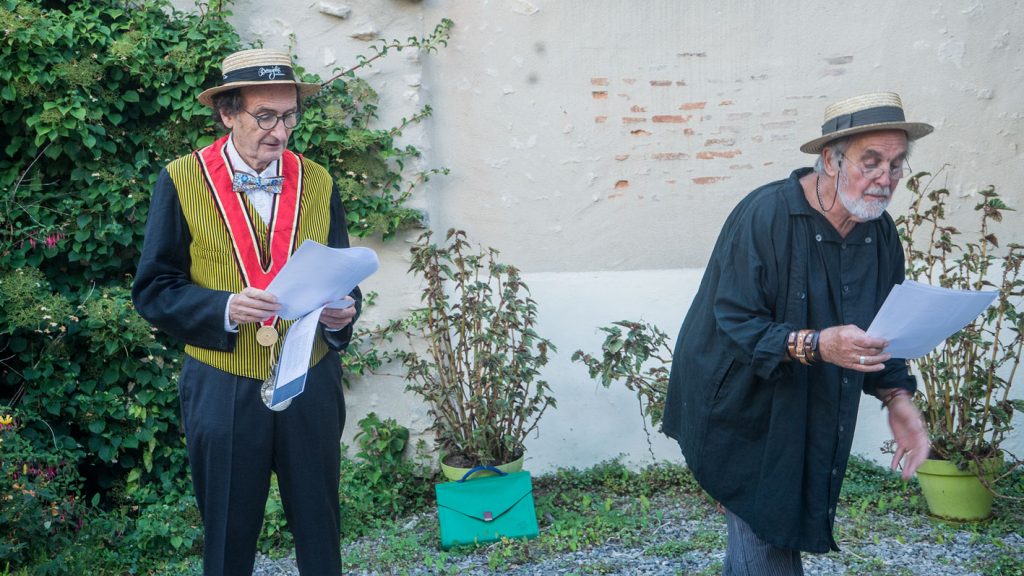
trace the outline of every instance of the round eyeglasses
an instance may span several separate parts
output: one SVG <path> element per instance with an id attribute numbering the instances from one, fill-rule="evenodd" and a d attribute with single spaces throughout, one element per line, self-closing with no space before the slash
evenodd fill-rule
<path id="1" fill-rule="evenodd" d="M 898 180 L 911 170 L 907 160 L 903 160 L 898 164 L 894 165 L 890 164 L 888 171 L 880 166 L 865 166 L 863 163 L 855 162 L 846 157 L 844 153 L 839 153 L 840 157 L 848 161 L 859 169 L 864 178 L 870 180 L 874 180 L 880 177 L 885 173 L 888 172 L 889 178 L 893 180 Z"/>
<path id="2" fill-rule="evenodd" d="M 273 130 L 277 125 L 279 121 L 283 123 L 285 128 L 289 130 L 295 128 L 301 119 L 301 115 L 298 111 L 289 112 L 283 115 L 279 116 L 270 113 L 266 113 L 258 115 L 252 113 L 246 110 L 245 112 L 255 119 L 259 128 L 268 131 Z"/>

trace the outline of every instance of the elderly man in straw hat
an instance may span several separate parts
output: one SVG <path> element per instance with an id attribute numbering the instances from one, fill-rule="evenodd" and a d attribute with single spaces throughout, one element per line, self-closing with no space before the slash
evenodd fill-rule
<path id="1" fill-rule="evenodd" d="M 804 144 L 800 150 L 817 156 L 816 167 L 795 170 L 788 178 L 757 188 L 738 204 L 724 224 L 697 294 L 680 330 L 673 359 L 663 431 L 678 441 L 687 462 L 701 485 L 723 506 L 729 533 L 723 574 L 802 574 L 800 551 L 821 552 L 837 549 L 832 530 L 836 505 L 850 452 L 861 392 L 877 397 L 886 410 L 896 446 L 893 469 L 902 464 L 902 478 L 910 478 L 929 452 L 929 442 L 921 418 L 910 398 L 917 385 L 904 360 L 886 354 L 887 342 L 864 333 L 892 287 L 904 279 L 904 253 L 892 218 L 884 211 L 906 171 L 910 142 L 931 133 L 931 125 L 906 121 L 898 94 L 874 93 L 844 100 L 827 108 L 821 136 Z"/>
<path id="2" fill-rule="evenodd" d="M 307 238 L 334 247 L 348 247 L 345 212 L 331 178 L 323 167 L 287 149 L 289 137 L 300 120 L 303 100 L 321 87 L 296 80 L 288 54 L 258 48 L 232 54 L 222 61 L 223 82 L 197 97 L 230 132 L 207 147 L 174 160 L 161 172 L 153 193 L 143 250 L 133 288 L 133 298 L 139 313 L 159 329 L 184 342 L 186 355 L 179 379 L 181 410 L 196 496 L 204 525 L 204 574 L 251 576 L 272 471 L 276 473 L 289 528 L 294 536 L 299 570 L 303 576 L 340 574 L 339 511 L 340 436 L 346 419 L 338 351 L 348 344 L 361 297 L 357 288 L 350 296 L 357 305 L 323 312 L 304 391 L 284 411 L 269 410 L 263 397 L 270 372 L 290 323 L 277 317 L 276 298 L 264 290 L 298 246 Z"/>

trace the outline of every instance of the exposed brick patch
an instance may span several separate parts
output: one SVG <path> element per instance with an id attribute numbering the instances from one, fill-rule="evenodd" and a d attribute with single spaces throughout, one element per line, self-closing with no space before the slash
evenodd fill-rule
<path id="1" fill-rule="evenodd" d="M 627 180 L 619 180 L 615 183 L 614 188 L 618 190 L 624 189 L 629 187 L 629 181 Z"/>
<path id="2" fill-rule="evenodd" d="M 596 77 L 591 79 L 591 84 L 595 86 L 608 86 L 609 82 L 608 78 L 604 77 Z"/>
<path id="3" fill-rule="evenodd" d="M 595 116 L 595 123 L 604 123 L 606 122 L 608 117 L 606 116 Z"/>
<path id="4" fill-rule="evenodd" d="M 630 108 L 631 113 L 632 112 L 637 113 L 642 113 L 646 112 L 646 108 L 638 105 L 635 105 Z"/>
<path id="5" fill-rule="evenodd" d="M 656 115 L 651 119 L 656 123 L 684 123 L 690 120 L 693 115 Z"/>
<path id="6" fill-rule="evenodd" d="M 619 155 L 616 155 L 615 158 L 616 161 L 622 161 L 626 160 L 631 156 L 628 154 L 623 154 Z"/>
<path id="7" fill-rule="evenodd" d="M 731 100 L 723 100 L 719 102 L 719 106 L 728 106 L 733 105 L 735 104 L 734 100 L 729 99 Z"/>
<path id="8" fill-rule="evenodd" d="M 655 160 L 666 160 L 670 161 L 677 160 L 683 160 L 688 158 L 688 155 L 686 153 L 678 152 L 664 152 L 652 154 L 651 158 Z"/>
<path id="9" fill-rule="evenodd" d="M 706 105 L 706 102 L 692 102 L 684 103 L 679 106 L 679 110 L 689 110 L 704 109 Z"/>
<path id="10" fill-rule="evenodd" d="M 684 135 L 691 136 L 695 134 L 695 131 L 691 128 L 686 128 L 682 131 Z"/>
<path id="11" fill-rule="evenodd" d="M 639 123 L 643 123 L 647 122 L 647 118 L 643 117 L 623 117 L 622 120 L 624 124 Z"/>
<path id="12" fill-rule="evenodd" d="M 598 100 L 602 100 L 607 99 L 608 95 L 607 91 L 592 91 L 592 95 L 593 99 Z"/>
<path id="13" fill-rule="evenodd" d="M 731 146 L 735 144 L 735 138 L 710 138 L 705 141 L 705 147 L 715 145 Z"/>
<path id="14" fill-rule="evenodd" d="M 648 82 L 654 87 L 659 87 L 672 86 L 673 82 L 670 80 L 652 80 Z"/>
<path id="15" fill-rule="evenodd" d="M 727 151 L 702 151 L 697 154 L 697 159 L 708 160 L 718 158 L 732 158 L 743 153 L 739 150 L 729 150 Z"/>
<path id="16" fill-rule="evenodd" d="M 675 83 L 676 86 L 685 86 L 687 85 L 685 81 L 683 80 L 679 80 L 675 81 Z"/>
<path id="17" fill-rule="evenodd" d="M 729 177 L 717 176 L 710 176 L 708 177 L 697 177 L 692 179 L 693 183 L 698 185 L 702 185 L 713 184 L 719 182 L 728 178 Z"/>
<path id="18" fill-rule="evenodd" d="M 630 134 L 636 136 L 650 136 L 651 132 L 641 129 L 638 129 L 630 131 Z"/>

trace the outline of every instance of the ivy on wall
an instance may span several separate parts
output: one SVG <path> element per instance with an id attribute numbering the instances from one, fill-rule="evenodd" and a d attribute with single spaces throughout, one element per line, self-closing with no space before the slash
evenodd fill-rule
<path id="1" fill-rule="evenodd" d="M 133 311 L 128 290 L 142 243 L 151 190 L 162 167 L 171 160 L 213 140 L 220 134 L 196 94 L 218 82 L 222 57 L 245 46 L 228 22 L 229 12 L 202 4 L 198 12 L 179 12 L 165 0 L 121 1 L 0 0 L 0 336 L 0 419 L 10 419 L 20 438 L 37 451 L 35 458 L 19 444 L 18 462 L 59 458 L 77 463 L 87 493 L 133 502 L 174 501 L 186 485 L 183 444 L 179 433 L 176 382 L 180 352 L 177 343 L 165 342 Z M 390 128 L 376 128 L 378 96 L 355 72 L 391 51 L 413 49 L 430 52 L 445 44 L 452 24 L 445 19 L 429 37 L 378 43 L 371 57 L 360 57 L 351 69 L 339 71 L 312 100 L 293 138 L 292 148 L 327 166 L 343 195 L 351 235 L 388 237 L 420 222 L 420 215 L 405 204 L 417 187 L 442 169 L 416 169 L 419 150 L 395 142 L 404 129 L 430 115 L 428 107 Z M 0 537 L 0 562 L 11 557 L 3 551 L 26 549 Z M 0 494 L 10 493 L 12 478 L 0 473 Z M 319 78 L 296 67 L 306 82 L 320 82 Z M 14 461 L 0 441 L 0 460 Z"/>

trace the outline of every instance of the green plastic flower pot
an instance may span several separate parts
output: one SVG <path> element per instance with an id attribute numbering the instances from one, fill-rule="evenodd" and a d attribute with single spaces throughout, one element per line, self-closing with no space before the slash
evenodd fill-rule
<path id="1" fill-rule="evenodd" d="M 982 483 L 979 479 L 976 466 L 972 465 L 966 470 L 959 470 L 954 463 L 948 461 L 927 459 L 917 470 L 917 476 L 931 514 L 942 519 L 957 521 L 980 521 L 991 517 L 993 495 Z M 987 479 L 993 479 L 1003 464 L 1001 459 L 994 458 L 984 462 L 982 467 Z"/>
<path id="2" fill-rule="evenodd" d="M 442 474 L 449 480 L 454 481 L 460 480 L 471 468 L 456 467 L 447 465 L 442 458 L 441 465 Z M 509 463 L 492 465 L 496 468 L 506 473 L 517 472 L 523 470 L 523 464 L 524 456 L 522 456 L 514 461 Z M 496 473 L 485 470 L 481 470 L 470 476 L 469 479 L 474 479 L 489 476 L 494 476 Z"/>

